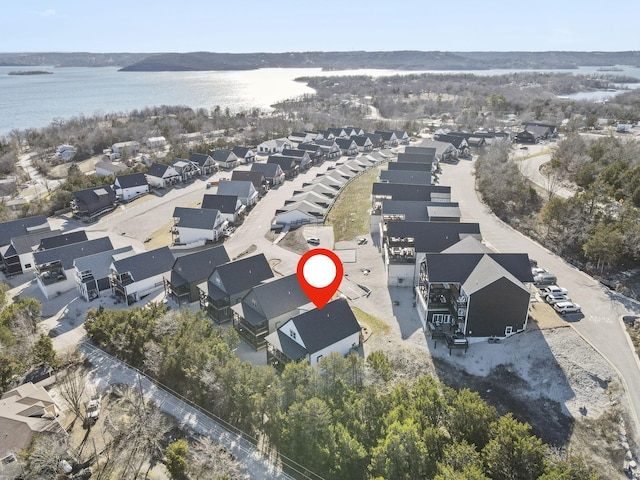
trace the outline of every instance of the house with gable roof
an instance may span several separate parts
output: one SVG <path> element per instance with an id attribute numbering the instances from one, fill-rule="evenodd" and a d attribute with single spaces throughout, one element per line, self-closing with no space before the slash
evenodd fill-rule
<path id="1" fill-rule="evenodd" d="M 250 170 L 234 170 L 231 176 L 231 181 L 250 181 L 258 192 L 259 196 L 263 196 L 267 191 L 269 186 L 264 174 L 258 170 L 254 171 Z"/>
<path id="2" fill-rule="evenodd" d="M 110 267 L 115 255 L 135 254 L 131 246 L 127 246 L 114 250 L 109 250 L 78 258 L 73 261 L 73 265 L 75 268 L 75 277 L 76 287 L 80 297 L 86 301 L 90 301 L 101 296 L 105 291 L 110 292 L 110 283 L 109 279 Z"/>
<path id="3" fill-rule="evenodd" d="M 251 171 L 257 171 L 263 173 L 264 176 L 269 188 L 279 185 L 283 183 L 285 179 L 285 175 L 281 168 L 279 164 L 259 163 L 253 163 L 251 166 Z"/>
<path id="4" fill-rule="evenodd" d="M 374 147 L 374 144 L 370 138 L 367 134 L 363 135 L 360 135 L 349 137 L 354 141 L 358 147 L 359 152 L 364 153 L 368 153 L 372 151 Z"/>
<path id="5" fill-rule="evenodd" d="M 242 204 L 237 195 L 224 195 L 214 194 L 216 195 L 204 194 L 201 206 L 202 209 L 215 209 L 219 211 L 223 219 L 232 224 L 235 224 L 241 221 L 247 208 Z"/>
<path id="6" fill-rule="evenodd" d="M 355 141 L 351 138 L 339 138 L 335 140 L 341 151 L 342 155 L 349 156 L 353 156 L 357 155 L 359 150 L 357 145 Z"/>
<path id="7" fill-rule="evenodd" d="M 231 169 L 235 168 L 238 164 L 238 158 L 232 150 L 226 149 L 219 149 L 214 151 L 211 155 L 215 162 L 218 168 L 223 169 Z"/>
<path id="8" fill-rule="evenodd" d="M 222 195 L 235 195 L 245 207 L 249 208 L 256 204 L 259 198 L 259 194 L 251 181 L 228 180 L 219 182 L 217 194 Z"/>
<path id="9" fill-rule="evenodd" d="M 181 175 L 170 165 L 156 163 L 152 163 L 146 174 L 147 181 L 150 186 L 156 188 L 166 188 L 179 183 L 182 181 Z"/>
<path id="10" fill-rule="evenodd" d="M 324 156 L 324 152 L 322 148 L 318 145 L 314 143 L 300 143 L 296 149 L 301 150 L 308 152 L 309 155 L 313 164 L 317 164 L 321 162 Z"/>
<path id="11" fill-rule="evenodd" d="M 145 174 L 141 173 L 131 173 L 133 174 L 118 175 L 115 180 L 113 187 L 116 195 L 120 201 L 129 201 L 143 195 L 149 193 L 149 186 Z"/>
<path id="12" fill-rule="evenodd" d="M 239 163 L 249 164 L 255 162 L 255 158 L 256 156 L 252 149 L 248 147 L 240 146 L 234 146 L 231 151 L 237 156 Z"/>
<path id="13" fill-rule="evenodd" d="M 343 356 L 353 353 L 357 354 L 362 343 L 361 327 L 348 304 L 347 299 L 339 298 L 328 303 L 321 309 L 311 309 L 292 318 L 266 337 L 267 351 L 267 362 L 281 372 L 289 362 L 307 361 L 313 367 L 317 366 L 321 359 L 333 353 L 337 353 Z"/>
<path id="14" fill-rule="evenodd" d="M 299 169 L 298 165 L 295 160 L 295 157 L 287 156 L 286 157 L 279 154 L 269 155 L 267 160 L 267 164 L 276 164 L 280 166 L 285 175 L 285 179 L 292 179 L 299 173 Z"/>
<path id="15" fill-rule="evenodd" d="M 0 253 L 2 256 L 4 273 L 8 277 L 33 270 L 34 266 L 33 254 L 35 251 L 42 250 L 40 246 L 43 239 L 62 235 L 62 230 L 37 230 L 25 235 L 12 237 L 9 245 L 0 247 Z M 85 238 L 79 241 L 87 239 L 85 233 Z"/>
<path id="16" fill-rule="evenodd" d="M 218 210 L 214 209 L 175 207 L 173 214 L 175 224 L 174 228 L 177 233 L 177 237 L 173 241 L 174 245 L 189 245 L 198 243 L 203 244 L 207 242 L 214 242 L 219 240 L 222 236 L 227 223 Z"/>
<path id="17" fill-rule="evenodd" d="M 375 130 L 375 134 L 381 135 L 383 141 L 385 146 L 392 147 L 396 147 L 399 143 L 394 131 L 379 130 Z"/>
<path id="18" fill-rule="evenodd" d="M 164 285 L 164 275 L 170 271 L 175 260 L 173 255 L 168 247 L 162 247 L 157 249 L 133 255 L 127 253 L 115 255 L 110 267 L 110 283 L 112 293 L 118 298 L 124 301 L 129 305 L 136 302 Z"/>
<path id="19" fill-rule="evenodd" d="M 256 350 L 266 346 L 265 337 L 291 318 L 303 312 L 315 308 L 300 286 L 296 273 L 287 276 L 273 279 L 260 284 L 252 288 L 243 298 L 241 302 L 231 307 L 233 311 L 233 324 L 240 336 L 244 340 Z"/>
<path id="20" fill-rule="evenodd" d="M 199 300 L 199 293 L 198 286 L 207 280 L 212 273 L 218 266 L 229 262 L 230 259 L 223 245 L 219 245 L 192 253 L 178 257 L 175 261 L 170 271 L 164 275 L 164 285 L 166 296 L 171 299 L 179 306 L 191 303 Z"/>
<path id="21" fill-rule="evenodd" d="M 527 322 L 531 296 L 531 292 L 524 284 L 533 282 L 528 254 L 505 254 L 493 252 L 474 239 L 468 239 L 467 244 L 477 243 L 481 248 L 474 248 L 471 244 L 473 250 L 485 250 L 471 253 L 456 253 L 446 250 L 441 253 L 427 253 L 420 265 L 420 279 L 416 292 L 418 312 L 426 331 L 435 336 L 450 334 L 455 331 L 467 338 L 504 337 L 525 330 Z"/>
<path id="22" fill-rule="evenodd" d="M 31 381 L 6 392 L 0 398 L 1 407 L 0 411 L 0 432 L 4 432 L 0 437 L 0 458 L 4 458 L 12 453 L 17 454 L 29 446 L 34 435 L 44 435 L 67 436 L 67 433 L 59 419 L 64 417 L 61 409 L 43 386 L 35 386 Z"/>
<path id="23" fill-rule="evenodd" d="M 174 169 L 180 176 L 182 182 L 187 182 L 201 174 L 198 164 L 187 159 L 178 158 L 174 158 L 171 165 Z"/>
<path id="24" fill-rule="evenodd" d="M 318 146 L 319 146 L 322 152 L 323 158 L 331 160 L 331 159 L 335 159 L 340 157 L 342 153 L 338 144 L 332 139 L 330 140 L 318 140 L 313 143 Z M 301 143 L 297 148 L 303 148 Z"/>
<path id="25" fill-rule="evenodd" d="M 124 171 L 128 170 L 128 168 L 125 164 L 121 163 L 114 163 L 110 161 L 102 161 L 95 164 L 95 174 L 103 176 L 116 175 Z"/>
<path id="26" fill-rule="evenodd" d="M 263 282 L 274 277 L 272 270 L 265 256 L 260 254 L 242 258 L 217 266 L 207 280 L 198 286 L 200 299 L 200 308 L 215 322 L 219 324 L 229 322 L 232 318 L 231 306 L 238 304 L 251 289 Z"/>
<path id="27" fill-rule="evenodd" d="M 197 153 L 192 153 L 189 158 L 190 162 L 191 162 L 197 165 L 202 175 L 210 175 L 216 172 L 217 168 L 215 160 L 211 156 L 207 154 Z"/>
<path id="28" fill-rule="evenodd" d="M 270 155 L 280 153 L 285 149 L 290 149 L 294 148 L 293 142 L 287 138 L 280 138 L 276 139 L 267 140 L 258 145 L 257 150 L 260 155 Z"/>
<path id="29" fill-rule="evenodd" d="M 78 191 L 72 192 L 73 199 L 71 203 L 71 207 L 74 215 L 84 221 L 92 221 L 98 217 L 115 209 L 117 204 L 117 198 L 113 188 L 109 185 L 101 185 L 103 186 L 94 187 Z"/>
<path id="30" fill-rule="evenodd" d="M 68 244 L 49 249 L 36 252 L 33 255 L 37 283 L 44 296 L 48 299 L 72 289 L 76 287 L 76 273 L 74 265 L 74 260 L 99 253 L 113 250 L 113 246 L 108 236 L 96 239 Z"/>

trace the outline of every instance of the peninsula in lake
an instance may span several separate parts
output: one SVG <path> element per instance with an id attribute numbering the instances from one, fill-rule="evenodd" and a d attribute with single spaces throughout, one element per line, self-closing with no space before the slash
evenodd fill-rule
<path id="1" fill-rule="evenodd" d="M 27 76 L 34 75 L 42 75 L 53 74 L 53 72 L 41 70 L 28 70 L 26 71 L 12 71 L 7 74 L 10 75 L 23 75 Z"/>

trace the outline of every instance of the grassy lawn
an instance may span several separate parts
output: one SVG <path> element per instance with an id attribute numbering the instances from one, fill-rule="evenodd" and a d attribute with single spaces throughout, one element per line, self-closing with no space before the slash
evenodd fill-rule
<path id="1" fill-rule="evenodd" d="M 372 185 L 378 177 L 378 168 L 373 168 L 352 182 L 344 189 L 330 211 L 326 223 L 328 225 L 333 226 L 335 241 L 354 240 L 357 236 L 369 233 L 370 227 L 370 218 L 369 211 L 371 207 L 371 195 Z"/>
<path id="2" fill-rule="evenodd" d="M 361 310 L 361 309 L 352 306 L 351 308 L 358 321 L 362 326 L 366 325 L 370 328 L 372 333 L 377 334 L 385 334 L 389 332 L 390 328 L 387 324 L 380 319 Z"/>

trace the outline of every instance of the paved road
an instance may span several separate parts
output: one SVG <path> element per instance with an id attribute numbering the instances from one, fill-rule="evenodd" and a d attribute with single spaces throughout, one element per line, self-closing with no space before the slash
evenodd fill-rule
<path id="1" fill-rule="evenodd" d="M 104 393 L 114 384 L 123 384 L 134 386 L 141 385 L 146 399 L 154 403 L 163 411 L 177 419 L 183 427 L 188 428 L 198 434 L 209 437 L 223 445 L 235 456 L 245 472 L 247 478 L 272 480 L 293 478 L 284 473 L 260 454 L 251 442 L 227 429 L 223 428 L 220 423 L 190 405 L 177 397 L 159 387 L 133 369 L 87 342 L 83 342 L 79 347 L 93 367 L 90 373 L 92 383 L 98 392 Z"/>
<path id="2" fill-rule="evenodd" d="M 553 175 L 546 176 L 541 173 L 541 167 L 552 160 L 552 153 L 539 154 L 540 152 L 549 151 L 551 147 L 547 144 L 531 145 L 525 150 L 517 149 L 512 154 L 512 158 L 518 161 L 522 173 L 532 182 L 553 195 L 559 196 L 563 198 L 570 198 L 576 193 L 557 176 Z"/>
<path id="3" fill-rule="evenodd" d="M 498 219 L 480 202 L 476 193 L 474 179 L 472 172 L 474 162 L 462 160 L 458 165 L 442 165 L 443 171 L 440 184 L 452 185 L 452 199 L 460 203 L 463 221 L 480 223 L 483 239 L 498 251 L 508 253 L 526 252 L 542 266 L 557 276 L 559 284 L 569 290 L 570 297 L 582 306 L 583 313 L 567 315 L 566 319 L 575 330 L 595 348 L 618 370 L 624 381 L 635 418 L 636 427 L 640 427 L 640 364 L 633 351 L 621 319 L 622 315 L 640 315 L 640 303 L 628 299 L 612 292 L 590 277 L 535 242 L 506 225 Z"/>

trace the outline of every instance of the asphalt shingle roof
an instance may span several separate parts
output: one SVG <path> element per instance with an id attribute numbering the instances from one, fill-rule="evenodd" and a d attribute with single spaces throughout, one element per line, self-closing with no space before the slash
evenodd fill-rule
<path id="1" fill-rule="evenodd" d="M 533 280 L 528 254 L 494 253 L 426 253 L 426 264 L 429 280 L 433 282 L 451 282 L 464 283 L 475 270 L 485 256 L 490 258 L 502 268 L 515 277 L 518 281 L 531 283 Z"/>
<path id="2" fill-rule="evenodd" d="M 122 188 L 128 188 L 135 187 L 143 185 L 147 185 L 146 176 L 142 173 L 131 173 L 133 174 L 119 175 L 116 178 L 116 183 Z"/>
<path id="3" fill-rule="evenodd" d="M 444 222 L 415 222 L 391 221 L 387 223 L 387 238 L 390 239 L 390 243 L 394 243 L 394 238 L 402 239 L 413 238 L 414 242 L 415 251 L 423 253 L 439 253 L 458 242 L 467 235 L 474 235 L 480 238 L 480 227 L 478 223 Z"/>
<path id="4" fill-rule="evenodd" d="M 217 226 L 220 213 L 218 210 L 214 209 L 189 208 L 185 207 L 175 207 L 172 217 L 179 218 L 178 222 L 176 226 L 181 227 L 208 230 L 212 230 Z"/>
<path id="5" fill-rule="evenodd" d="M 162 247 L 157 249 L 124 258 L 113 262 L 115 270 L 120 274 L 129 272 L 136 282 L 147 278 L 166 273 L 172 268 L 174 261 L 173 255 L 168 247 Z"/>
<path id="6" fill-rule="evenodd" d="M 272 271 L 264 254 L 259 254 L 253 256 L 247 257 L 220 265 L 215 269 L 214 274 L 218 275 L 224 288 L 223 292 L 228 296 L 232 296 L 238 293 L 245 291 L 274 276 Z M 219 289 L 209 276 L 208 287 L 211 290 Z"/>
<path id="7" fill-rule="evenodd" d="M 171 270 L 167 276 L 171 284 L 175 286 L 196 282 L 200 283 L 206 280 L 211 274 L 215 268 L 230 261 L 229 257 L 223 245 L 220 245 L 179 257 L 175 261 Z"/>
<path id="8" fill-rule="evenodd" d="M 222 213 L 227 214 L 232 214 L 236 212 L 238 200 L 238 195 L 232 195 L 204 194 L 202 202 L 201 208 L 206 209 L 216 209 Z"/>
<path id="9" fill-rule="evenodd" d="M 73 267 L 74 260 L 90 255 L 106 251 L 113 250 L 113 245 L 108 237 L 103 237 L 95 239 L 63 246 L 34 253 L 34 264 L 39 265 L 59 261 L 65 270 Z"/>
<path id="10" fill-rule="evenodd" d="M 47 220 L 45 216 L 34 216 L 0 223 L 0 245 L 8 245 L 13 237 L 26 235 L 35 230 L 44 229 L 50 230 Z"/>

